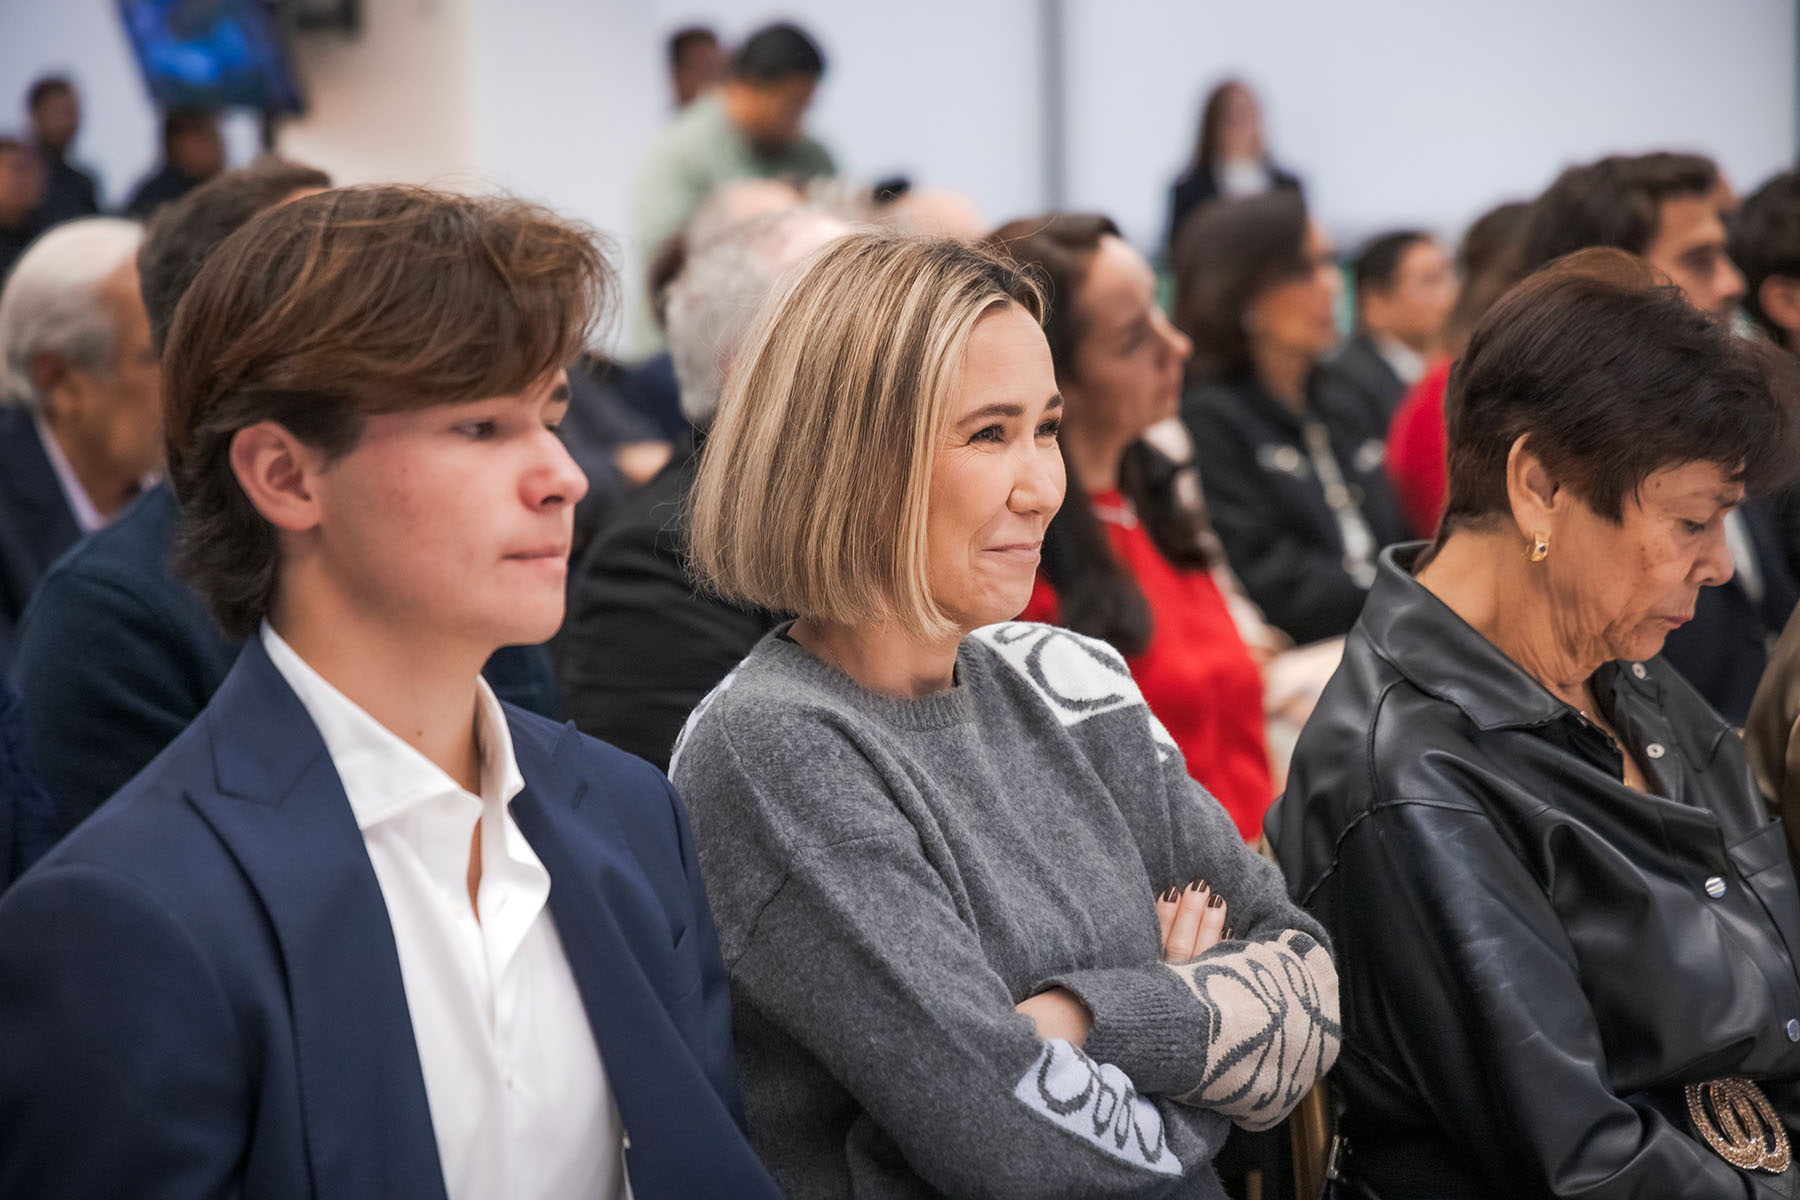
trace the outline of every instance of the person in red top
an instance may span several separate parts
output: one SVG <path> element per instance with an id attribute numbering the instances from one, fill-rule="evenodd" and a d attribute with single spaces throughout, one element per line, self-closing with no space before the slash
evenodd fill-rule
<path id="1" fill-rule="evenodd" d="M 1219 799 L 1248 841 L 1260 837 L 1263 814 L 1274 796 L 1264 728 L 1264 688 L 1261 668 L 1244 641 L 1213 569 L 1224 562 L 1199 502 L 1177 496 L 1183 473 L 1142 439 L 1148 429 L 1176 414 L 1190 344 L 1155 303 L 1152 268 L 1103 215 L 1053 214 L 1007 223 L 989 237 L 990 244 L 1035 267 L 1050 286 L 1045 331 L 1065 405 L 1060 442 L 1067 469 L 1067 497 L 1046 533 L 1038 585 L 1022 619 L 1060 624 L 1107 641 L 1123 652 L 1149 706 L 1175 740 L 1197 780 Z"/>
<path id="2" fill-rule="evenodd" d="M 1389 427 L 1386 465 L 1404 516 L 1415 536 L 1427 540 L 1435 535 L 1445 502 L 1447 486 L 1446 435 L 1443 402 L 1451 367 L 1476 322 L 1499 296 L 1520 277 L 1519 249 L 1530 205 L 1521 201 L 1498 205 L 1475 221 L 1466 232 L 1457 256 L 1464 284 L 1446 327 L 1445 339 L 1450 355 L 1435 362 L 1409 390 L 1394 414 Z"/>

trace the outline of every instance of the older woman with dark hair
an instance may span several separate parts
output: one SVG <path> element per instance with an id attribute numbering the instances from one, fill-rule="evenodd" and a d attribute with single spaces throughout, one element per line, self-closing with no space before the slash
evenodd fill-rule
<path id="1" fill-rule="evenodd" d="M 1342 283 L 1329 245 L 1296 192 L 1276 193 L 1213 205 L 1195 217 L 1178 240 L 1174 262 L 1177 285 L 1174 321 L 1195 345 L 1181 414 L 1191 433 L 1211 518 L 1233 569 L 1272 624 L 1303 644 L 1348 632 L 1365 600 L 1379 549 L 1404 537 L 1404 523 L 1384 470 L 1386 416 L 1322 362 L 1339 338 L 1333 309 Z"/>
<path id="2" fill-rule="evenodd" d="M 1723 518 L 1748 490 L 1769 486 L 1794 459 L 1793 368 L 1692 307 L 1624 252 L 1595 249 L 1562 261 L 1509 292 L 1479 325 L 1452 377 L 1448 401 L 1450 500 L 1437 542 L 1386 551 L 1369 604 L 1296 752 L 1288 789 L 1269 824 L 1293 894 L 1331 930 L 1345 966 L 1346 1053 L 1338 1077 L 1349 1153 L 1342 1174 L 1378 1197 L 1738 1197 L 1794 1194 L 1788 1133 L 1800 1116 L 1800 906 L 1781 828 L 1754 793 L 1739 738 L 1657 654 L 1667 634 L 1692 614 L 1698 590 L 1730 575 Z"/>

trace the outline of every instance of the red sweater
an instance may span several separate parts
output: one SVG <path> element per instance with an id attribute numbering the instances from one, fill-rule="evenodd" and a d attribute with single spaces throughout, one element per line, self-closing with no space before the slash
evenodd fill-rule
<path id="1" fill-rule="evenodd" d="M 1447 498 L 1447 441 L 1444 412 L 1444 400 L 1451 360 L 1444 360 L 1428 371 L 1408 392 L 1389 423 L 1386 466 L 1401 506 L 1416 537 L 1433 538 Z"/>
<path id="2" fill-rule="evenodd" d="M 1150 645 L 1127 661 L 1150 709 L 1167 729 L 1184 756 L 1189 772 L 1221 802 L 1247 841 L 1261 836 L 1263 815 L 1274 797 L 1264 734 L 1264 694 L 1261 673 L 1240 636 L 1223 595 L 1209 572 L 1175 567 L 1162 556 L 1119 492 L 1094 495 L 1093 506 L 1108 532 L 1111 550 L 1146 594 L 1153 623 Z M 1041 574 L 1022 620 L 1059 623 L 1059 603 L 1048 581 Z"/>

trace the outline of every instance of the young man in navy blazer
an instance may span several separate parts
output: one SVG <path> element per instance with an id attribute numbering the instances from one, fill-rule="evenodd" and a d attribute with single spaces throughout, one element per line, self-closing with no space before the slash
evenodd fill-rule
<path id="1" fill-rule="evenodd" d="M 680 801 L 661 774 L 638 759 L 496 701 L 479 670 L 497 646 L 544 641 L 560 623 L 572 511 L 586 484 L 555 435 L 568 399 L 562 364 L 573 359 L 613 283 L 602 255 L 583 232 L 524 204 L 381 186 L 306 196 L 256 217 L 210 256 L 178 310 L 163 365 L 170 475 L 183 509 L 182 562 L 227 632 L 249 639 L 232 672 L 192 727 L 0 900 L 0 1196 L 65 1197 L 683 1197 L 776 1195 L 744 1138 L 732 1066 L 726 981 Z"/>

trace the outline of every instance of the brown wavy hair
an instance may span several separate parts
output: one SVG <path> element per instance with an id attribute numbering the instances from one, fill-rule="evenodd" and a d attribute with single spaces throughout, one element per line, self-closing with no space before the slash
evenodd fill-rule
<path id="1" fill-rule="evenodd" d="M 240 488 L 229 459 L 237 431 L 270 419 L 333 459 L 355 448 L 367 416 L 513 394 L 575 359 L 614 296 L 616 274 L 593 232 L 519 200 L 453 194 L 416 187 L 387 185 L 334 190 L 299 199 L 259 214 L 213 250 L 176 309 L 163 355 L 163 394 L 169 475 L 183 510 L 177 560 L 229 634 L 247 636 L 267 612 L 278 584 L 278 537 Z"/>

